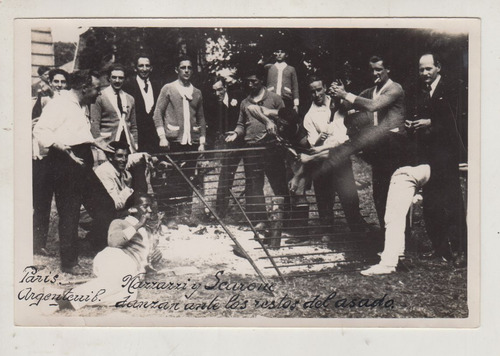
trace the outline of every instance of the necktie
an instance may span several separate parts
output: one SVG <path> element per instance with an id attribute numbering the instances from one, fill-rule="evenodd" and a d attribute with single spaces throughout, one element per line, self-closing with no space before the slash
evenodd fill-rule
<path id="1" fill-rule="evenodd" d="M 123 114 L 123 107 L 119 91 L 115 91 L 115 92 L 117 96 L 117 105 L 121 114 Z"/>
<path id="2" fill-rule="evenodd" d="M 148 83 L 147 79 L 144 79 L 145 84 L 144 89 L 145 93 L 149 92 L 148 91 Z"/>
<path id="3" fill-rule="evenodd" d="M 426 103 L 426 104 L 430 101 L 431 97 L 430 93 L 431 91 L 431 86 L 429 84 L 425 84 L 427 85 L 424 88 L 424 103 Z"/>

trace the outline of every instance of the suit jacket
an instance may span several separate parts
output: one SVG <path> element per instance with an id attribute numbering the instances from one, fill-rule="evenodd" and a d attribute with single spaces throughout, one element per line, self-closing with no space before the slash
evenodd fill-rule
<path id="1" fill-rule="evenodd" d="M 205 101 L 206 107 L 207 135 L 213 138 L 219 134 L 229 131 L 234 130 L 238 121 L 240 105 L 241 101 L 246 97 L 240 90 L 228 90 L 227 95 L 228 99 L 227 106 L 223 103 L 218 101 L 216 97 L 212 96 L 209 101 Z"/>
<path id="2" fill-rule="evenodd" d="M 95 104 L 91 105 L 91 111 L 90 115 L 91 119 L 91 131 L 94 138 L 104 137 L 106 142 L 118 141 L 121 137 L 116 137 L 119 126 L 120 118 L 120 113 L 117 104 L 117 99 L 115 94 L 113 88 L 110 86 L 103 90 L 101 95 L 97 99 Z M 138 140 L 135 107 L 135 101 L 133 97 L 122 90 L 120 95 L 125 114 L 126 127 L 131 135 L 133 142 L 128 143 L 134 146 L 134 151 L 136 149 L 135 144 Z"/>
<path id="3" fill-rule="evenodd" d="M 297 76 L 295 68 L 289 65 L 284 68 L 282 77 L 281 98 L 288 99 L 299 100 L 299 90 Z M 277 93 L 278 69 L 274 64 L 269 67 L 267 75 L 267 89 L 272 92 Z"/>
<path id="4" fill-rule="evenodd" d="M 417 88 L 412 98 L 409 106 L 410 110 L 409 120 L 431 118 L 431 127 L 425 130 L 420 130 L 414 133 L 415 138 L 417 142 L 419 152 L 427 157 L 431 168 L 431 179 L 439 177 L 446 180 L 448 179 L 449 175 L 458 176 L 458 171 L 460 147 L 460 141 L 456 123 L 456 117 L 454 101 L 452 90 L 442 78 L 441 78 L 437 85 L 433 94 L 429 101 L 425 99 L 426 94 L 421 88 Z"/>
<path id="5" fill-rule="evenodd" d="M 153 116 L 156 104 L 161 88 L 161 83 L 150 79 L 151 87 L 153 91 L 153 97 L 154 103 L 149 113 L 146 111 L 145 102 L 135 76 L 127 81 L 123 86 L 123 90 L 128 93 L 134 98 L 138 136 L 138 143 L 139 151 L 144 151 L 152 153 L 158 151 L 158 137 L 153 120 Z"/>

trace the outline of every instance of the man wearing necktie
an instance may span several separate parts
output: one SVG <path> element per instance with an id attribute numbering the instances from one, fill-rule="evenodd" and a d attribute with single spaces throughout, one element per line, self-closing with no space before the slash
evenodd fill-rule
<path id="1" fill-rule="evenodd" d="M 457 129 L 453 90 L 441 76 L 441 63 L 436 54 L 428 53 L 421 56 L 419 62 L 419 74 L 422 89 L 416 91 L 416 95 L 412 99 L 410 120 L 406 121 L 406 126 L 425 144 L 425 148 L 428 153 L 431 177 L 427 185 L 423 187 L 424 199 L 423 204 L 426 229 L 434 250 L 427 256 L 441 258 L 454 263 L 457 267 L 466 265 L 467 247 L 467 232 L 464 207 L 459 177 L 459 171 L 460 137 Z"/>
<path id="2" fill-rule="evenodd" d="M 222 135 L 235 129 L 239 116 L 240 106 L 243 96 L 238 90 L 228 91 L 226 83 L 222 78 L 217 78 L 216 82 L 213 84 L 212 89 L 214 90 L 218 105 L 217 116 L 217 123 L 213 123 L 218 126 L 218 132 Z M 222 166 L 219 178 L 218 185 L 216 203 L 216 211 L 219 216 L 223 217 L 226 215 L 229 202 L 229 191 L 232 187 L 234 180 L 235 173 L 243 154 L 239 151 L 232 151 L 224 154 L 221 163 Z M 231 142 L 224 143 L 224 148 L 241 148 L 243 145 L 243 141 L 241 138 Z"/>
<path id="3" fill-rule="evenodd" d="M 136 120 L 135 101 L 133 97 L 122 90 L 125 78 L 125 68 L 119 64 L 113 64 L 109 70 L 109 78 L 110 86 L 103 90 L 101 95 L 91 107 L 91 127 L 94 138 L 103 137 L 105 142 L 110 143 L 114 141 L 123 141 L 128 143 L 131 152 L 136 152 L 138 136 Z M 104 155 L 100 154 L 101 158 L 98 161 L 106 161 Z"/>
<path id="4" fill-rule="evenodd" d="M 135 69 L 136 75 L 125 82 L 123 90 L 131 95 L 135 101 L 135 106 L 138 137 L 138 150 L 141 152 L 155 153 L 159 152 L 159 140 L 153 120 L 153 116 L 157 99 L 161 89 L 161 83 L 155 80 L 150 76 L 153 71 L 153 66 L 151 56 L 145 53 L 142 53 L 136 56 L 135 65 Z"/>

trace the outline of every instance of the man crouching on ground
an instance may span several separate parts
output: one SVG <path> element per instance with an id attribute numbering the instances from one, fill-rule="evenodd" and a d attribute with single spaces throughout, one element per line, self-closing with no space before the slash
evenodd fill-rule
<path id="1" fill-rule="evenodd" d="M 138 197 L 136 204 L 129 211 L 129 215 L 123 219 L 116 219 L 111 222 L 108 234 L 108 247 L 96 255 L 93 262 L 93 272 L 98 277 L 73 289 L 72 294 L 80 296 L 96 295 L 96 291 L 100 291 L 98 298 L 81 298 L 77 301 L 62 300 L 58 301 L 59 309 L 79 309 L 87 305 L 114 305 L 125 298 L 132 300 L 137 297 L 137 291 L 131 292 L 122 287 L 124 277 L 129 275 L 134 276 L 145 273 L 147 268 L 158 263 L 162 257 L 161 253 L 157 248 L 157 236 L 151 227 L 154 223 L 152 215 L 152 199 L 147 195 L 143 194 Z"/>

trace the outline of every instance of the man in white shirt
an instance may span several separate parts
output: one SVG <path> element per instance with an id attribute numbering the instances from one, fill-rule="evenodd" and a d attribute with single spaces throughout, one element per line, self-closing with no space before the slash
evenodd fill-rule
<path id="1" fill-rule="evenodd" d="M 116 141 L 109 144 L 110 149 L 114 152 L 107 153 L 108 160 L 100 165 L 95 170 L 96 174 L 113 200 L 118 217 L 123 216 L 124 211 L 133 205 L 134 197 L 141 193 L 147 193 L 147 187 L 145 190 L 141 185 L 135 184 L 139 175 L 140 182 L 144 179 L 145 172 L 144 170 L 146 158 L 151 158 L 147 153 L 136 153 L 130 154 L 129 148 L 127 143 L 123 141 Z"/>
<path id="2" fill-rule="evenodd" d="M 344 162 L 333 169 L 323 170 L 316 174 L 313 181 L 319 215 L 326 232 L 330 232 L 334 217 L 333 210 L 336 192 L 338 194 L 349 226 L 352 231 L 361 231 L 365 223 L 360 214 L 358 197 L 350 158 L 348 157 Z M 308 140 L 313 153 L 319 153 L 341 145 L 348 140 L 347 130 L 344 124 L 345 110 L 326 94 L 326 86 L 323 80 L 316 76 L 312 76 L 308 79 L 311 96 L 313 101 L 310 108 L 305 117 L 303 125 L 308 134 Z M 319 163 L 313 163 L 314 169 L 319 170 Z M 327 156 L 323 156 L 325 160 Z"/>
<path id="3" fill-rule="evenodd" d="M 115 306 L 120 302 L 131 302 L 137 298 L 137 289 L 130 288 L 133 280 L 142 281 L 148 266 L 153 265 L 160 261 L 162 257 L 161 252 L 156 248 L 158 243 L 158 236 L 150 227 L 152 220 L 152 199 L 146 195 L 140 195 L 136 204 L 129 211 L 129 215 L 123 219 L 115 219 L 110 225 L 108 237 L 108 246 L 96 255 L 93 261 L 93 270 L 97 278 L 61 294 L 58 304 L 60 309 L 79 309 L 88 305 L 96 305 Z M 88 298 L 70 298 L 73 296 L 88 296 Z"/>
<path id="4" fill-rule="evenodd" d="M 59 216 L 59 232 L 61 263 L 62 271 L 66 273 L 78 274 L 83 273 L 78 265 L 78 223 L 82 202 L 93 219 L 93 227 L 87 236 L 91 243 L 93 248 L 98 251 L 106 246 L 106 236 L 109 225 L 114 216 L 113 202 L 103 186 L 93 171 L 93 158 L 90 145 L 95 142 L 90 131 L 90 123 L 88 115 L 88 105 L 94 102 L 100 93 L 98 75 L 85 69 L 71 74 L 72 89 L 63 93 L 48 103 L 34 129 L 34 135 L 42 147 L 49 149 L 48 158 L 53 173 L 55 197 Z"/>
<path id="5" fill-rule="evenodd" d="M 50 214 L 52 199 L 54 193 L 53 180 L 53 175 L 50 171 L 49 160 L 46 158 L 47 154 L 47 150 L 40 146 L 37 140 L 33 137 L 32 147 L 33 149 L 32 175 L 33 183 L 33 253 L 50 257 L 51 253 L 46 248 L 50 218 Z M 32 125 L 35 126 L 41 113 L 43 108 L 54 96 L 58 96 L 66 89 L 69 74 L 65 71 L 60 69 L 54 69 L 49 71 L 49 81 L 53 95 L 47 96 L 39 97 L 32 113 Z"/>

